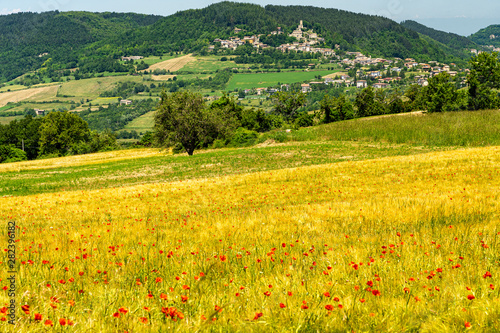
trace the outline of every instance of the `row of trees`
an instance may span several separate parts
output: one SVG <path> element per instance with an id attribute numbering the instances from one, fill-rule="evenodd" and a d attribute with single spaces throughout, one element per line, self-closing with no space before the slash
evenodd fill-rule
<path id="1" fill-rule="evenodd" d="M 456 85 L 451 76 L 446 72 L 440 74 L 429 79 L 427 86 L 421 87 L 417 85 L 412 85 L 403 93 L 397 90 L 388 93 L 386 90 L 369 87 L 364 89 L 356 95 L 355 100 L 351 102 L 343 95 L 336 97 L 325 95 L 320 104 L 321 115 L 323 123 L 367 116 L 423 110 L 434 112 L 466 110 L 494 109 L 500 107 L 500 100 L 498 90 L 500 86 L 500 63 L 497 53 L 481 53 L 470 60 L 470 71 L 467 77 L 468 89 L 457 89 Z"/>
<path id="2" fill-rule="evenodd" d="M 34 118 L 30 115 L 19 121 L 15 120 L 7 125 L 0 125 L 0 163 L 7 162 L 12 162 L 29 159 L 34 159 L 42 157 L 54 157 L 67 155 L 82 154 L 114 149 L 117 147 L 116 138 L 111 132 L 98 132 L 90 130 L 87 123 L 77 115 L 69 112 L 51 112 L 43 118 Z"/>

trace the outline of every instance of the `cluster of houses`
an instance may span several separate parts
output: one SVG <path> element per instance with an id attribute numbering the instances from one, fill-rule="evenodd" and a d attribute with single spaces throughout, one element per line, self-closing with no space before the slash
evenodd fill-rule
<path id="1" fill-rule="evenodd" d="M 122 56 L 121 59 L 123 61 L 128 61 L 135 60 L 133 61 L 139 60 L 145 58 L 142 56 Z"/>
<path id="2" fill-rule="evenodd" d="M 224 40 L 217 38 L 214 41 L 214 43 L 220 43 L 222 48 L 225 48 L 235 50 L 239 46 L 247 44 L 245 43 L 249 43 L 254 46 L 253 47 L 262 49 L 270 47 L 268 45 L 260 42 L 260 35 L 257 36 L 255 35 L 252 36 L 244 36 L 243 39 L 242 39 L 238 37 L 232 37 L 228 40 Z M 216 47 L 214 45 L 210 45 L 208 50 L 212 50 Z"/>
<path id="3" fill-rule="evenodd" d="M 314 53 L 320 53 L 324 56 L 328 57 L 336 55 L 333 49 L 327 48 L 320 48 L 313 46 L 325 41 L 311 30 L 303 31 L 303 21 L 301 20 L 297 29 L 292 32 L 289 36 L 294 37 L 298 40 L 298 42 L 283 44 L 276 48 L 284 52 L 291 51 L 300 51 Z M 255 35 L 251 36 L 245 36 L 241 38 L 234 36 L 227 40 L 223 40 L 219 38 L 214 39 L 214 43 L 220 43 L 222 48 L 236 50 L 237 47 L 249 43 L 253 45 L 256 48 L 262 49 L 271 47 L 266 44 L 260 42 L 260 38 L 262 35 Z M 279 26 L 276 31 L 272 31 L 270 35 L 278 35 L 284 33 Z M 242 31 L 241 29 L 235 27 L 234 32 L 238 33 Z M 216 46 L 210 45 L 208 50 L 213 50 Z"/>
<path id="4" fill-rule="evenodd" d="M 335 51 L 329 48 L 321 48 L 313 47 L 311 43 L 307 42 L 302 43 L 296 42 L 295 42 L 291 44 L 289 43 L 280 45 L 277 49 L 283 51 L 281 52 L 294 51 L 300 51 L 314 53 L 320 53 L 324 56 L 326 57 L 330 57 L 335 55 Z"/>

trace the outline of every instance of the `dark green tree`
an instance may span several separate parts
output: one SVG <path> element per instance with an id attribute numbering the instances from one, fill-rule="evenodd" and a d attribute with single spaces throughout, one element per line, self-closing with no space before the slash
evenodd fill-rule
<path id="1" fill-rule="evenodd" d="M 285 120 L 289 121 L 293 121 L 297 116 L 297 110 L 306 103 L 306 94 L 296 91 L 281 91 L 273 95 L 274 109 L 275 113 L 282 116 Z"/>
<path id="2" fill-rule="evenodd" d="M 356 95 L 355 104 L 357 108 L 357 117 L 364 117 L 374 115 L 374 110 L 376 109 L 375 104 L 375 93 L 373 87 L 367 87 L 360 92 Z"/>
<path id="3" fill-rule="evenodd" d="M 208 145 L 220 136 L 225 136 L 230 132 L 229 121 L 223 117 L 227 111 L 226 107 L 219 108 L 215 107 L 211 109 L 206 107 L 205 103 L 201 95 L 187 91 L 181 91 L 170 94 L 163 92 L 161 101 L 155 115 L 154 135 L 156 143 L 161 146 L 170 147 L 180 144 L 189 155 L 193 155 L 194 150 L 204 145 Z"/>
<path id="4" fill-rule="evenodd" d="M 336 98 L 328 95 L 325 95 L 323 99 L 320 102 L 320 113 L 322 114 L 322 118 L 320 120 L 321 123 L 329 123 L 353 118 L 353 113 L 354 113 L 352 104 L 343 94 Z"/>
<path id="5" fill-rule="evenodd" d="M 483 52 L 474 57 L 469 61 L 470 67 L 470 71 L 467 77 L 469 98 L 468 99 L 468 107 L 473 110 L 484 109 L 489 109 L 498 107 L 499 103 L 498 94 L 493 89 L 500 89 L 500 63 L 497 52 L 489 53 Z"/>
<path id="6" fill-rule="evenodd" d="M 69 112 L 51 112 L 43 118 L 40 127 L 40 155 L 52 155 L 56 154 L 60 156 L 67 154 L 74 145 L 89 141 L 90 137 L 90 131 L 87 123 L 77 115 Z"/>
<path id="7" fill-rule="evenodd" d="M 424 88 L 423 97 L 426 107 L 428 112 L 435 112 L 450 111 L 458 109 L 456 103 L 457 95 L 456 88 L 450 79 L 450 75 L 446 72 L 443 72 L 438 75 L 434 76 L 428 80 L 429 85 Z"/>

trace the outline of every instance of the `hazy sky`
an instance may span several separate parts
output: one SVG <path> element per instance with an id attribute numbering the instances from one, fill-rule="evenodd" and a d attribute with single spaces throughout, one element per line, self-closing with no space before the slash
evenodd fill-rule
<path id="1" fill-rule="evenodd" d="M 385 16 L 399 22 L 403 20 L 410 19 L 417 21 L 434 28 L 464 35 L 468 35 L 491 24 L 500 24 L 500 0 L 494 0 L 439 0 L 314 0 L 307 1 L 289 0 L 248 0 L 239 2 L 246 2 L 264 5 L 272 3 L 278 5 L 311 5 L 320 7 L 341 9 L 369 14 Z M 124 12 L 132 12 L 161 15 L 166 16 L 182 10 L 197 8 L 202 8 L 219 1 L 211 0 L 191 0 L 175 1 L 145 0 L 141 1 L 133 0 L 110 1 L 106 0 L 87 0 L 83 1 L 71 0 L 0 0 L 0 14 L 7 14 L 20 11 L 42 12 L 56 9 L 61 11 L 80 10 L 99 12 L 107 11 Z"/>

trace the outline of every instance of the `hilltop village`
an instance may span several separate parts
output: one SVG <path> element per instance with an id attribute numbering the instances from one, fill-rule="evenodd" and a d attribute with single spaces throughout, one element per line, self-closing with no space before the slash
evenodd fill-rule
<path id="1" fill-rule="evenodd" d="M 426 63 L 418 62 L 411 58 L 390 58 L 377 58 L 358 52 L 342 52 L 339 45 L 335 45 L 335 49 L 323 47 L 325 40 L 311 29 L 305 28 L 301 19 L 298 27 L 287 36 L 296 38 L 295 42 L 278 45 L 275 49 L 284 52 L 293 51 L 297 52 L 320 53 L 323 60 L 331 64 L 337 64 L 352 75 L 343 72 L 306 83 L 301 85 L 301 90 L 306 93 L 312 90 L 311 86 L 315 84 L 321 84 L 361 88 L 372 86 L 376 88 L 389 88 L 391 84 L 401 82 L 406 76 L 410 75 L 410 84 L 416 84 L 427 87 L 429 78 L 446 71 L 452 77 L 459 77 L 459 85 L 466 86 L 465 77 L 469 69 L 461 69 L 454 63 L 446 64 L 431 60 Z M 235 36 L 225 39 L 216 38 L 213 45 L 209 45 L 209 50 L 214 50 L 217 44 L 221 48 L 236 51 L 238 47 L 249 44 L 258 50 L 270 49 L 271 47 L 261 41 L 263 34 L 239 37 Z M 244 93 L 249 94 L 255 93 L 260 95 L 266 92 L 273 93 L 278 89 L 270 88 L 247 89 Z M 280 26 L 274 31 L 270 32 L 268 36 L 285 34 Z M 240 34 L 243 30 L 235 27 L 234 34 Z M 317 64 L 310 64 L 306 70 L 312 70 Z M 479 53 L 482 52 L 472 48 L 471 53 Z M 282 89 L 287 89 L 289 85 L 282 85 Z M 355 76 L 351 70 L 355 69 Z"/>

